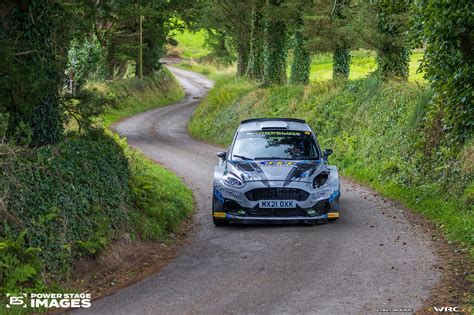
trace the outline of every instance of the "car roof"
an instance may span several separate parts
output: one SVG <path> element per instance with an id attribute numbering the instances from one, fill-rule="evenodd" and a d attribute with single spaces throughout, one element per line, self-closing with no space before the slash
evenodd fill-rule
<path id="1" fill-rule="evenodd" d="M 283 118 L 257 118 L 253 119 L 243 120 L 239 128 L 239 131 L 262 130 L 290 130 L 307 131 L 311 131 L 310 127 L 306 123 L 303 119 Z"/>

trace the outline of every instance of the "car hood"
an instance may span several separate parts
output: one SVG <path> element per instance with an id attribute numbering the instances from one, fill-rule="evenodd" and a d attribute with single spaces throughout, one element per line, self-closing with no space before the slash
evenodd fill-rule
<path id="1" fill-rule="evenodd" d="M 323 168 L 325 164 L 320 160 L 305 160 L 301 161 L 287 160 L 264 160 L 255 161 L 233 160 L 228 161 L 227 172 L 232 173 L 247 182 L 252 181 L 262 181 L 265 185 L 270 181 L 284 181 L 284 186 L 285 186 L 294 181 L 301 182 L 308 182 L 312 181 L 312 177 L 320 172 L 320 168 Z"/>

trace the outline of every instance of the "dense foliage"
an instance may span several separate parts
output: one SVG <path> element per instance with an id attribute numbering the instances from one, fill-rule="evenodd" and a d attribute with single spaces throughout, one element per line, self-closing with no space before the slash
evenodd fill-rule
<path id="1" fill-rule="evenodd" d="M 67 278 L 78 258 L 85 256 L 96 256 L 120 234 L 127 232 L 134 238 L 149 240 L 163 239 L 169 231 L 175 231 L 179 224 L 194 208 L 192 193 L 176 175 L 149 161 L 141 154 L 129 148 L 124 140 L 110 137 L 99 130 L 91 130 L 84 133 L 71 133 L 58 145 L 49 145 L 34 149 L 20 148 L 6 144 L 0 146 L 1 165 L 0 200 L 0 215 L 5 218 L 0 227 L 0 293 L 13 292 L 45 291 L 50 285 Z M 108 109 L 105 119 L 108 123 L 126 115 L 152 107 L 162 106 L 174 101 L 183 94 L 174 79 L 167 72 L 143 81 L 133 80 L 108 83 L 112 86 L 98 86 L 103 97 L 107 96 L 107 103 L 114 109 Z"/>
<path id="2" fill-rule="evenodd" d="M 165 45 L 168 41 L 172 30 L 179 28 L 178 16 L 185 15 L 188 1 L 142 1 L 138 4 L 123 0 L 109 1 L 78 1 L 64 0 L 10 1 L 2 2 L 0 9 L 0 21 L 2 25 L 0 32 L 0 111 L 8 114 L 4 118 L 7 122 L 6 136 L 20 144 L 29 144 L 36 146 L 58 143 L 62 139 L 65 123 L 81 111 L 72 107 L 65 89 L 77 99 L 83 95 L 82 104 L 91 99 L 89 95 L 76 93 L 90 77 L 118 78 L 126 73 L 130 64 L 142 64 L 144 75 L 150 75 L 161 68 L 159 59 L 165 52 Z M 139 16 L 143 22 L 143 32 L 139 32 Z M 100 110 L 88 110 L 88 114 L 95 113 L 100 115 Z M 143 59 L 139 59 L 139 50 L 143 50 Z M 140 37 L 144 39 L 140 47 Z"/>
<path id="3" fill-rule="evenodd" d="M 251 9 L 253 0 L 243 0 L 239 1 L 223 0 L 206 0 L 204 1 L 198 1 L 196 6 L 199 13 L 199 17 L 196 22 L 196 27 L 207 29 L 213 29 L 224 33 L 229 36 L 232 48 L 232 52 L 237 54 L 237 75 L 245 75 L 248 66 L 250 51 L 251 25 L 251 19 L 252 11 Z"/>
<path id="4" fill-rule="evenodd" d="M 56 146 L 45 146 L 36 150 L 17 150 L 7 147 L 2 148 L 2 191 L 6 193 L 3 197 L 4 207 L 3 211 L 8 215 L 2 223 L 0 236 L 2 240 L 16 240 L 23 231 L 26 246 L 39 249 L 37 253 L 39 259 L 44 265 L 44 271 L 54 277 L 60 278 L 68 276 L 73 260 L 82 254 L 94 254 L 105 247 L 116 232 L 125 228 L 127 212 L 133 205 L 133 199 L 128 185 L 129 173 L 127 161 L 120 147 L 110 138 L 97 131 L 83 136 L 71 136 Z M 22 266 L 2 265 L 1 272 L 3 279 L 9 279 L 11 268 L 17 268 Z M 11 290 L 22 283 L 10 283 L 15 286 L 3 288 Z"/>
<path id="5" fill-rule="evenodd" d="M 73 18 L 62 3 L 50 3 L 46 0 L 29 3 L 8 1 L 1 4 L 0 53 L 0 112 L 5 112 L 9 114 L 7 136 L 16 140 L 21 143 L 30 142 L 35 145 L 60 142 L 62 136 L 63 126 L 62 106 L 60 100 L 60 91 L 66 59 L 68 42 L 71 38 L 70 24 L 65 22 Z"/>
<path id="6" fill-rule="evenodd" d="M 417 2 L 418 15 L 415 21 L 415 27 L 421 40 L 427 44 L 422 68 L 426 73 L 426 77 L 430 82 L 436 92 L 435 97 L 436 106 L 432 108 L 433 124 L 442 124 L 442 133 L 448 133 L 452 141 L 464 143 L 472 138 L 474 126 L 473 82 L 474 64 L 474 40 L 473 36 L 474 22 L 474 2 L 468 0 L 452 1 L 425 0 Z"/>

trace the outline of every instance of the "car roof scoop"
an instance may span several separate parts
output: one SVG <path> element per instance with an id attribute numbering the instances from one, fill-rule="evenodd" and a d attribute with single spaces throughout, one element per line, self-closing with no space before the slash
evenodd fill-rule
<path id="1" fill-rule="evenodd" d="M 260 125 L 261 130 L 287 130 L 288 128 L 288 123 L 284 121 L 263 121 L 265 122 L 261 122 Z"/>

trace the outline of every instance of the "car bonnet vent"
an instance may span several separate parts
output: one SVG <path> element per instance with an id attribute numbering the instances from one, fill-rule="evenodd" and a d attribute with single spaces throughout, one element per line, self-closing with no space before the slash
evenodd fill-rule
<path id="1" fill-rule="evenodd" d="M 283 121 L 264 121 L 266 122 L 262 122 L 260 126 L 261 130 L 287 130 L 288 128 L 288 123 Z"/>

